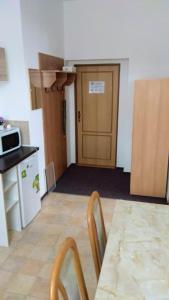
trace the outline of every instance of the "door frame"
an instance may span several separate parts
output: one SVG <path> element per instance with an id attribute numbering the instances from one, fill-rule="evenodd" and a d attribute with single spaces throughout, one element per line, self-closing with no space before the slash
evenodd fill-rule
<path id="1" fill-rule="evenodd" d="M 90 64 L 74 64 L 75 67 L 85 67 L 90 66 L 88 67 L 107 66 L 118 66 L 119 70 L 118 79 L 118 88 L 117 105 L 117 110 L 116 127 L 116 144 L 115 151 L 116 149 L 115 158 L 115 168 L 117 164 L 117 145 L 118 129 L 118 125 L 119 107 L 119 99 L 120 81 L 120 63 L 104 63 L 100 64 L 96 63 L 92 63 Z M 76 79 L 74 86 L 75 104 L 75 144 L 76 150 L 75 148 L 76 158 L 76 164 L 78 164 L 78 132 L 77 115 L 77 81 Z M 112 168 L 108 166 L 101 166 L 99 167 L 106 168 Z M 94 167 L 98 167 L 100 166 L 92 165 L 90 166 Z"/>

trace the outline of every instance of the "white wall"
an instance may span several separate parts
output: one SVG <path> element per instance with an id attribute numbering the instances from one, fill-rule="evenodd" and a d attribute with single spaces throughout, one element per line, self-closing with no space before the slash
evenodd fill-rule
<path id="1" fill-rule="evenodd" d="M 5 48 L 8 72 L 8 82 L 0 82 L 0 115 L 1 115 L 8 119 L 17 120 L 28 120 L 29 116 L 29 104 L 26 97 L 25 93 L 27 89 L 25 68 L 24 67 L 24 58 L 22 38 L 21 25 L 20 4 L 20 0 L 0 0 L 0 46 Z"/>
<path id="2" fill-rule="evenodd" d="M 63 49 L 64 45 L 63 40 L 63 5 L 62 0 L 52 0 L 48 1 L 44 0 L 21 0 L 21 16 L 22 22 L 23 42 L 26 68 L 38 68 L 38 52 L 42 52 L 48 54 L 56 56 L 63 56 Z M 46 189 L 45 172 L 44 173 L 45 165 L 44 143 L 43 128 L 42 111 L 41 109 L 32 111 L 30 113 L 30 129 L 31 145 L 39 146 L 39 164 L 40 168 L 41 188 L 41 196 L 45 193 Z M 28 95 L 29 98 L 29 92 Z"/>
<path id="3" fill-rule="evenodd" d="M 48 1 L 44 0 L 20 0 L 21 5 L 22 21 L 23 37 L 24 47 L 26 67 L 31 68 L 38 68 L 38 52 L 42 52 L 48 54 L 56 56 L 63 56 L 64 52 L 63 33 L 63 0 L 52 0 Z"/>
<path id="4" fill-rule="evenodd" d="M 0 0 L 0 46 L 5 47 L 7 56 L 8 71 L 9 77 L 9 81 L 0 83 L 0 115 L 1 115 L 8 119 L 17 120 L 29 120 L 31 144 L 40 148 L 39 153 L 39 162 L 41 185 L 41 195 L 45 194 L 46 188 L 44 170 L 45 165 L 42 120 L 42 110 L 31 111 L 28 75 L 27 68 L 38 68 L 38 52 L 42 52 L 57 56 L 63 57 L 63 49 L 64 45 L 63 40 L 63 4 L 62 0 L 52 0 L 48 1 L 44 0 Z"/>
<path id="5" fill-rule="evenodd" d="M 65 54 L 65 59 L 69 61 L 79 60 L 102 60 L 125 59 L 129 58 L 128 85 L 128 91 L 126 99 L 120 107 L 119 114 L 121 121 L 118 133 L 118 166 L 123 166 L 126 171 L 130 171 L 131 149 L 132 113 L 133 89 L 133 80 L 143 78 L 156 78 L 169 76 L 169 61 L 168 57 L 169 49 L 169 0 L 160 1 L 148 0 L 104 0 L 76 0 L 68 1 L 64 0 L 64 32 Z"/>

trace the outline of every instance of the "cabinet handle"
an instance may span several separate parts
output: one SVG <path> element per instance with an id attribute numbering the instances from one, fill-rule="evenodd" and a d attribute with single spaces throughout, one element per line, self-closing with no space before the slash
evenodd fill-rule
<path id="1" fill-rule="evenodd" d="M 78 122 L 80 122 L 81 116 L 81 114 L 79 110 L 78 112 Z"/>

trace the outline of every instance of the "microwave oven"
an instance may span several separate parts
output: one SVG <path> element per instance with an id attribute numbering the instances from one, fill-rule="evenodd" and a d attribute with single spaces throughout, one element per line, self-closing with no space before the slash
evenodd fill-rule
<path id="1" fill-rule="evenodd" d="M 9 129 L 5 129 L 0 131 L 0 156 L 4 155 L 21 147 L 21 140 L 20 129 L 18 128 L 11 128 Z"/>

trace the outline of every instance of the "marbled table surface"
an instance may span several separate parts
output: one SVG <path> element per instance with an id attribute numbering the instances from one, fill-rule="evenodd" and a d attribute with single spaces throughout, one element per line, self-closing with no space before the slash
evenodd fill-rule
<path id="1" fill-rule="evenodd" d="M 95 300 L 169 300 L 169 206 L 163 205 L 117 200 L 113 218 L 110 230 L 101 272 L 96 293 Z"/>

